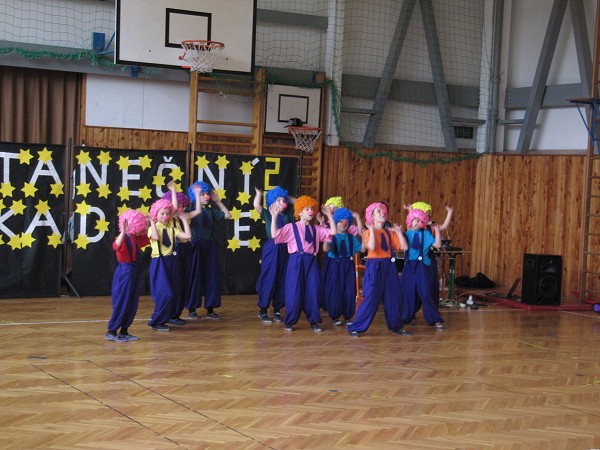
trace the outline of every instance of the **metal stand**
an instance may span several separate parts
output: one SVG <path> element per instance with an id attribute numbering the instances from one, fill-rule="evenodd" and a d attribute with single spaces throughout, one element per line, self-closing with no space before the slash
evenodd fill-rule
<path id="1" fill-rule="evenodd" d="M 446 306 L 458 307 L 459 304 L 455 290 L 456 266 L 456 257 L 466 253 L 462 250 L 442 250 L 437 253 L 440 263 L 444 258 L 448 258 L 448 267 L 447 282 L 448 292 L 445 299 L 441 300 L 439 305 Z"/>
<path id="2" fill-rule="evenodd" d="M 75 294 L 78 299 L 82 299 L 70 281 L 67 275 L 67 256 L 68 246 L 70 243 L 68 229 L 68 222 L 70 215 L 70 199 L 72 184 L 72 139 L 69 137 L 67 144 L 67 152 L 65 166 L 65 176 L 66 180 L 64 208 L 63 227 L 63 248 L 61 262 L 61 278 L 67 285 L 71 293 Z"/>

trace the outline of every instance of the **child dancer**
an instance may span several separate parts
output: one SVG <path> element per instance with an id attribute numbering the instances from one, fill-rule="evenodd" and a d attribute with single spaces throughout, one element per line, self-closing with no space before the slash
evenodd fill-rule
<path id="1" fill-rule="evenodd" d="M 316 200 L 308 196 L 301 196 L 296 200 L 294 216 L 300 220 L 286 225 L 277 230 L 277 221 L 281 207 L 275 203 L 270 206 L 270 211 L 272 216 L 271 233 L 276 244 L 286 243 L 289 256 L 288 266 L 286 274 L 285 303 L 286 310 L 284 331 L 292 331 L 300 316 L 300 312 L 303 310 L 314 332 L 323 331 L 319 325 L 322 321 L 318 306 L 319 284 L 319 276 L 316 258 L 320 242 L 331 241 L 331 236 L 337 234 L 331 211 L 323 205 L 321 210 L 329 219 L 330 228 L 312 225 L 318 206 Z"/>
<path id="2" fill-rule="evenodd" d="M 271 234 L 271 226 L 272 218 L 268 208 L 276 203 L 281 211 L 277 218 L 276 224 L 278 229 L 293 221 L 293 213 L 287 207 L 291 200 L 287 190 L 277 186 L 266 193 L 266 210 L 262 206 L 262 191 L 255 187 L 256 193 L 253 204 L 255 209 L 264 221 L 266 226 L 267 239 L 262 248 L 261 272 L 257 281 L 256 288 L 258 295 L 259 317 L 263 323 L 282 322 L 282 317 L 280 311 L 285 305 L 284 297 L 285 277 L 289 255 L 285 244 L 275 244 Z M 274 315 L 272 320 L 268 314 L 268 306 L 273 303 Z"/>
<path id="3" fill-rule="evenodd" d="M 419 209 L 411 209 L 406 217 L 407 230 L 405 234 L 410 245 L 405 257 L 405 266 L 401 276 L 400 284 L 405 304 L 405 318 L 414 317 L 418 298 L 422 303 L 424 318 L 428 325 L 435 325 L 438 329 L 443 330 L 443 320 L 439 313 L 437 300 L 432 289 L 431 271 L 427 268 L 432 264 L 428 255 L 430 247 L 441 248 L 441 235 L 437 224 L 432 225 L 436 237 L 426 228 L 429 221 L 429 216 Z"/>
<path id="4" fill-rule="evenodd" d="M 173 278 L 173 284 L 175 297 L 173 303 L 173 311 L 169 323 L 173 325 L 185 325 L 185 321 L 180 318 L 186 302 L 190 284 L 190 270 L 192 259 L 192 247 L 190 239 L 176 239 L 174 251 L 175 258 Z M 171 201 L 174 208 L 178 213 L 174 218 L 175 226 L 179 231 L 183 231 L 183 226 L 181 222 L 185 210 L 190 204 L 189 197 L 181 192 L 177 192 L 175 183 L 171 181 L 168 185 L 169 189 L 163 196 L 163 199 Z M 200 213 L 200 209 L 199 202 L 196 201 L 197 208 L 187 214 L 188 222 Z M 199 189 L 196 189 L 194 194 L 199 195 Z"/>
<path id="5" fill-rule="evenodd" d="M 166 324 L 172 316 L 173 310 L 173 302 L 175 298 L 175 291 L 173 278 L 175 259 L 174 251 L 176 240 L 191 239 L 191 234 L 186 213 L 180 215 L 184 231 L 178 230 L 172 220 L 175 210 L 171 202 L 162 198 L 153 203 L 150 210 L 150 232 L 152 251 L 150 267 L 150 279 L 151 293 L 155 304 L 155 308 L 148 325 L 157 331 L 171 331 Z"/>
<path id="6" fill-rule="evenodd" d="M 192 259 L 190 289 L 186 306 L 189 319 L 198 319 L 197 308 L 201 306 L 203 297 L 208 319 L 219 320 L 220 316 L 213 309 L 221 306 L 221 277 L 217 246 L 214 240 L 214 222 L 218 220 L 230 219 L 232 215 L 216 194 L 207 183 L 198 181 L 187 189 L 194 208 L 197 204 L 195 190 L 199 190 L 199 199 L 201 212 L 191 222 L 191 229 L 193 237 L 192 244 Z"/>
<path id="7" fill-rule="evenodd" d="M 112 305 L 113 309 L 105 339 L 118 342 L 133 341 L 139 340 L 136 336 L 131 335 L 128 330 L 137 312 L 139 301 L 139 275 L 138 268 L 141 255 L 141 248 L 149 244 L 147 233 L 147 219 L 141 212 L 134 210 L 126 210 L 119 218 L 120 233 L 113 243 L 113 247 L 118 263 L 112 282 Z"/>
<path id="8" fill-rule="evenodd" d="M 327 305 L 325 299 L 326 294 L 324 290 L 325 286 L 324 280 L 328 279 L 328 272 L 331 261 L 327 258 L 324 258 L 321 265 L 320 277 L 321 281 L 321 286 L 319 294 L 319 307 L 325 311 L 327 310 Z M 333 196 L 326 200 L 325 204 L 330 210 L 333 215 L 337 208 L 345 208 L 342 196 Z M 354 236 L 357 236 L 363 232 L 362 227 L 362 223 L 360 219 L 360 215 L 354 212 L 351 212 L 353 218 L 359 226 L 352 224 L 348 228 L 347 233 Z M 321 226 L 329 227 L 329 225 L 325 220 L 325 216 L 319 213 L 317 216 L 317 220 Z"/>
<path id="9" fill-rule="evenodd" d="M 321 280 L 325 299 L 325 304 L 333 325 L 350 324 L 355 312 L 356 292 L 354 260 L 354 255 L 361 250 L 361 243 L 356 237 L 348 233 L 349 227 L 353 225 L 353 216 L 351 211 L 346 208 L 337 208 L 333 214 L 333 218 L 337 228 L 337 233 L 332 239 L 331 243 L 325 241 L 322 248 L 327 252 L 328 270 L 327 277 Z M 359 217 L 358 228 L 363 228 Z M 343 314 L 344 323 L 340 318 Z"/>
<path id="10" fill-rule="evenodd" d="M 357 309 L 353 323 L 347 327 L 351 336 L 356 336 L 367 331 L 377 312 L 379 304 L 382 300 L 388 329 L 397 334 L 410 335 L 411 333 L 403 329 L 403 318 L 400 297 L 398 274 L 396 269 L 394 251 L 405 251 L 408 247 L 401 227 L 396 224 L 388 229 L 384 228 L 388 215 L 386 205 L 378 202 L 368 206 L 365 213 L 366 223 L 368 229 L 364 232 L 362 250 L 368 250 L 363 281 L 363 300 Z"/>
<path id="11" fill-rule="evenodd" d="M 440 292 L 440 288 L 438 279 L 439 275 L 438 273 L 437 258 L 435 252 L 429 250 L 428 254 L 431 264 L 427 268 L 430 274 L 431 288 L 436 304 L 439 308 Z M 432 232 L 432 208 L 430 204 L 423 202 L 416 202 L 411 205 L 405 205 L 404 207 L 409 211 L 412 209 L 417 209 L 421 210 L 427 214 L 429 218 L 427 229 Z M 447 212 L 445 220 L 443 224 L 439 226 L 439 231 L 442 232 L 448 229 L 451 220 L 453 215 L 453 207 L 446 206 L 445 208 Z M 415 318 L 414 314 L 404 319 L 407 324 L 414 324 Z M 421 309 L 421 301 L 418 297 L 414 312 L 415 314 Z"/>

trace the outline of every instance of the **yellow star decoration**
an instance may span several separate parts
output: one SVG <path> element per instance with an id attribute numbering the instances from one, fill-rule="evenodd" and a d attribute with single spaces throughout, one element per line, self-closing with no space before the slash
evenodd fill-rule
<path id="1" fill-rule="evenodd" d="M 125 212 L 130 209 L 126 204 L 122 204 L 118 209 L 117 213 L 119 216 Z"/>
<path id="2" fill-rule="evenodd" d="M 112 159 L 109 152 L 105 151 L 100 151 L 100 153 L 97 157 L 101 165 L 108 165 L 109 163 Z"/>
<path id="3" fill-rule="evenodd" d="M 22 190 L 25 195 L 25 198 L 30 197 L 28 196 L 34 197 L 35 193 L 38 189 L 32 184 L 28 182 L 25 182 L 23 187 Z"/>
<path id="4" fill-rule="evenodd" d="M 90 187 L 90 183 L 82 183 L 76 186 L 77 194 L 83 196 L 83 197 L 87 197 L 87 196 L 91 191 Z"/>
<path id="5" fill-rule="evenodd" d="M 19 159 L 20 164 L 25 164 L 29 165 L 30 161 L 33 157 L 33 155 L 31 155 L 30 149 L 20 149 L 19 155 L 18 159 Z"/>
<path id="6" fill-rule="evenodd" d="M 236 207 L 234 207 L 234 208 L 230 210 L 232 220 L 239 220 L 241 217 L 241 213 L 243 212 Z"/>
<path id="7" fill-rule="evenodd" d="M 98 219 L 96 222 L 95 229 L 100 232 L 107 232 L 109 228 L 110 222 L 107 221 L 103 219 Z"/>
<path id="8" fill-rule="evenodd" d="M 5 207 L 4 199 L 0 198 L 0 211 L 6 208 Z"/>
<path id="9" fill-rule="evenodd" d="M 21 248 L 23 248 L 27 247 L 31 248 L 32 243 L 35 242 L 35 237 L 34 239 L 31 233 L 22 233 L 21 238 Z"/>
<path id="10" fill-rule="evenodd" d="M 228 240 L 228 249 L 232 250 L 233 253 L 235 250 L 240 248 L 240 241 L 238 238 L 234 237 L 232 239 Z"/>
<path id="11" fill-rule="evenodd" d="M 98 194 L 98 196 L 103 198 L 108 199 L 108 195 L 111 194 L 111 191 L 108 185 L 104 184 L 101 184 L 96 190 Z"/>
<path id="12" fill-rule="evenodd" d="M 76 206 L 75 212 L 81 215 L 85 215 L 88 214 L 91 208 L 91 206 L 85 202 L 80 202 L 82 203 L 77 203 Z"/>
<path id="13" fill-rule="evenodd" d="M 147 216 L 149 215 L 149 206 L 145 205 L 141 205 L 141 206 L 137 208 L 138 211 Z"/>
<path id="14" fill-rule="evenodd" d="M 0 194 L 1 194 L 5 197 L 12 197 L 12 193 L 15 189 L 10 182 L 6 183 L 0 183 Z"/>
<path id="15" fill-rule="evenodd" d="M 8 244 L 13 250 L 19 248 L 21 248 L 21 240 L 19 235 L 17 234 L 15 235 L 10 237 Z"/>
<path id="16" fill-rule="evenodd" d="M 207 167 L 209 163 L 205 155 L 203 155 L 197 157 L 195 164 L 198 168 L 203 169 Z"/>
<path id="17" fill-rule="evenodd" d="M 119 168 L 119 170 L 123 170 L 129 168 L 131 164 L 128 157 L 126 156 L 121 156 L 118 161 L 117 164 Z"/>
<path id="18" fill-rule="evenodd" d="M 242 174 L 246 175 L 247 174 L 251 174 L 253 167 L 250 161 L 247 161 L 242 163 L 240 169 L 242 173 Z"/>
<path id="19" fill-rule="evenodd" d="M 123 187 L 120 187 L 119 192 L 117 195 L 123 201 L 129 200 L 130 194 L 129 188 L 125 186 L 121 186 Z"/>
<path id="20" fill-rule="evenodd" d="M 255 236 L 254 236 L 248 241 L 249 245 L 249 248 L 255 251 L 259 248 L 260 248 L 260 239 L 259 239 Z"/>
<path id="21" fill-rule="evenodd" d="M 46 146 L 42 151 L 38 152 L 39 158 L 39 160 L 45 163 L 46 163 L 52 160 L 52 151 L 47 150 Z"/>
<path id="22" fill-rule="evenodd" d="M 56 233 L 52 233 L 48 238 L 48 244 L 55 248 L 62 243 L 61 240 L 61 235 Z"/>
<path id="23" fill-rule="evenodd" d="M 217 159 L 215 164 L 216 164 L 219 169 L 225 169 L 229 163 L 226 156 L 224 155 L 220 155 Z"/>
<path id="24" fill-rule="evenodd" d="M 74 243 L 77 244 L 77 248 L 82 249 L 80 248 L 86 249 L 88 244 L 90 243 L 90 242 L 87 236 L 82 234 L 81 234 L 75 239 Z"/>
<path id="25" fill-rule="evenodd" d="M 54 183 L 50 184 L 51 188 L 50 194 L 55 196 L 56 197 L 63 195 L 64 191 L 64 184 L 60 183 L 56 182 L 58 183 Z"/>
<path id="26" fill-rule="evenodd" d="M 220 200 L 222 200 L 226 198 L 226 191 L 223 189 L 219 187 L 220 188 L 216 189 L 217 195 L 218 195 Z"/>
<path id="27" fill-rule="evenodd" d="M 139 164 L 141 168 L 146 169 L 150 169 L 152 166 L 152 159 L 147 155 L 145 155 L 139 158 Z"/>
<path id="28" fill-rule="evenodd" d="M 240 192 L 239 191 L 237 200 L 243 205 L 248 203 L 251 196 L 249 193 L 244 192 Z"/>
<path id="29" fill-rule="evenodd" d="M 4 244 L 3 236 L 1 234 L 0 237 L 0 245 Z"/>
<path id="30" fill-rule="evenodd" d="M 26 207 L 23 203 L 22 199 L 17 201 L 13 201 L 12 205 L 10 209 L 13 211 L 14 215 L 24 214 L 23 213 L 23 212 Z"/>
<path id="31" fill-rule="evenodd" d="M 151 189 L 148 187 L 145 186 L 139 189 L 139 195 L 140 199 L 145 200 L 143 201 L 150 200 L 152 197 L 152 189 Z"/>
<path id="32" fill-rule="evenodd" d="M 173 180 L 177 181 L 181 181 L 182 178 L 184 174 L 182 170 L 178 167 L 177 167 L 171 170 L 171 176 Z"/>
<path id="33" fill-rule="evenodd" d="M 43 201 L 41 199 L 35 207 L 39 214 L 45 214 L 51 209 L 48 204 L 48 201 Z"/>
<path id="34" fill-rule="evenodd" d="M 154 175 L 153 178 L 152 184 L 154 184 L 156 186 L 163 186 L 165 183 L 165 176 L 159 175 Z"/>
<path id="35" fill-rule="evenodd" d="M 251 213 L 251 217 L 255 222 L 262 219 L 259 213 L 254 209 L 253 209 L 249 212 Z"/>
<path id="36" fill-rule="evenodd" d="M 85 165 L 92 161 L 88 151 L 80 151 L 78 155 L 76 155 L 76 159 L 77 159 L 79 165 Z"/>

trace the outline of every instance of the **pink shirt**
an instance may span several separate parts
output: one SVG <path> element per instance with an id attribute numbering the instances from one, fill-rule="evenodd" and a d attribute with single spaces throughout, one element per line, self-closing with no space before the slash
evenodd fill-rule
<path id="1" fill-rule="evenodd" d="M 299 220 L 296 224 L 300 238 L 303 244 L 303 251 L 306 253 L 317 254 L 320 242 L 331 242 L 330 230 L 325 227 L 317 225 L 314 226 L 316 236 L 313 243 L 307 243 L 305 239 L 306 225 Z M 288 251 L 290 254 L 299 252 L 292 224 L 290 223 L 278 230 L 278 233 L 274 240 L 276 244 L 286 243 Z"/>

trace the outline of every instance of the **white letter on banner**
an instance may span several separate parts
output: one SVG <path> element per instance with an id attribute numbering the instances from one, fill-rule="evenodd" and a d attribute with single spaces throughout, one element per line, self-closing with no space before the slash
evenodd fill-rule
<path id="1" fill-rule="evenodd" d="M 10 182 L 10 159 L 18 159 L 19 155 L 15 153 L 1 152 L 0 153 L 0 157 L 3 161 L 3 174 L 2 183 L 6 183 Z"/>
<path id="2" fill-rule="evenodd" d="M 177 164 L 172 163 L 173 157 L 162 156 L 165 163 L 159 165 L 157 172 L 157 176 L 163 176 L 163 172 L 168 169 L 171 170 L 175 169 L 179 167 Z M 161 188 L 162 187 L 157 185 L 155 189 L 156 196 L 161 199 L 164 193 Z M 165 179 L 166 181 L 166 176 Z"/>
<path id="3" fill-rule="evenodd" d="M 87 163 L 82 165 L 80 163 L 80 184 L 84 184 L 87 183 L 87 173 L 89 172 L 92 176 L 92 177 L 96 182 L 97 186 L 106 185 L 107 183 L 107 169 L 108 165 L 104 164 L 101 165 L 101 176 L 98 172 L 91 161 Z"/>
<path id="4" fill-rule="evenodd" d="M 140 166 L 140 162 L 138 158 L 137 160 L 130 160 L 130 164 L 128 168 L 122 170 L 122 187 L 129 187 L 129 180 L 135 180 L 137 181 L 141 179 L 140 173 L 129 174 L 129 169 L 133 166 Z M 139 190 L 132 190 L 128 192 L 130 192 L 130 196 L 135 196 L 139 197 Z"/>
<path id="5" fill-rule="evenodd" d="M 13 211 L 9 209 L 7 212 L 0 216 L 0 231 L 1 231 L 8 236 L 11 237 L 15 236 L 15 234 L 3 224 L 6 220 L 14 215 Z"/>
<path id="6" fill-rule="evenodd" d="M 60 234 L 59 230 L 51 214 L 44 214 L 47 220 L 40 220 L 42 213 L 37 212 L 29 226 L 25 232 L 25 234 L 29 234 L 33 232 L 36 227 L 41 226 L 49 226 L 55 234 Z"/>
<path id="7" fill-rule="evenodd" d="M 240 222 L 242 218 L 247 218 L 251 217 L 251 212 L 240 212 L 240 219 L 234 221 L 234 235 L 240 242 L 240 246 L 245 246 L 246 248 L 249 244 L 247 238 L 243 240 L 240 237 L 240 233 L 250 231 L 250 226 L 246 225 L 242 226 Z"/>
<path id="8" fill-rule="evenodd" d="M 223 167 L 219 168 L 218 175 L 219 179 L 217 180 L 214 175 L 212 171 L 208 170 L 208 168 L 199 168 L 197 176 L 197 180 L 206 182 L 215 190 L 220 189 L 218 188 L 224 189 L 225 182 L 224 178 L 226 169 Z"/>
<path id="9" fill-rule="evenodd" d="M 57 183 L 63 184 L 58 174 L 52 161 L 44 162 L 40 160 L 38 163 L 30 181 L 31 184 L 35 186 L 37 180 L 40 175 L 49 176 L 53 178 L 53 180 Z M 42 169 L 43 166 L 47 166 L 47 169 Z"/>
<path id="10" fill-rule="evenodd" d="M 91 215 L 92 212 L 97 214 L 101 220 L 105 220 L 106 218 L 104 211 L 97 207 L 92 206 L 89 211 L 90 213 L 80 216 L 80 226 L 79 235 L 86 235 L 90 243 L 91 242 L 98 242 L 104 237 L 105 233 L 104 231 L 99 232 L 96 236 L 90 236 L 87 232 L 87 217 Z"/>

